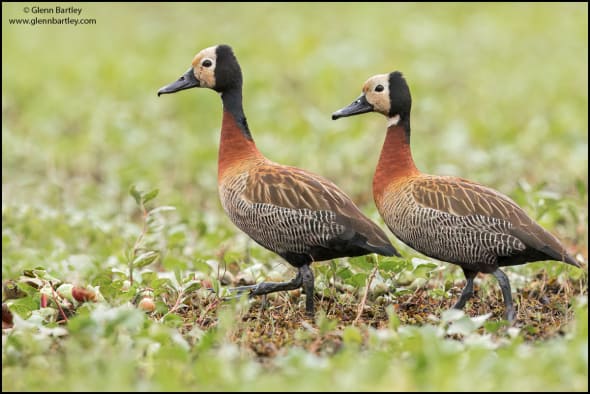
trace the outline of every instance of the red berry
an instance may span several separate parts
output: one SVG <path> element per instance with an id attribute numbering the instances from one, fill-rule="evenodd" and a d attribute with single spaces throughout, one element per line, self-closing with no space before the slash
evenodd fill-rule
<path id="1" fill-rule="evenodd" d="M 72 291 L 72 295 L 74 299 L 80 302 L 92 301 L 96 301 L 97 297 L 94 291 L 79 287 L 73 287 Z"/>
<path id="2" fill-rule="evenodd" d="M 144 297 L 138 304 L 138 308 L 144 311 L 149 313 L 153 312 L 156 308 L 155 302 L 154 302 L 152 298 L 148 297 Z"/>

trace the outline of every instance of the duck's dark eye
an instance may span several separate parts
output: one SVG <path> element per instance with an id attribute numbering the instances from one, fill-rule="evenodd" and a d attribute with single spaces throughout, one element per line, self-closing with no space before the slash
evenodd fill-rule
<path id="1" fill-rule="evenodd" d="M 375 87 L 375 91 L 378 92 L 382 92 L 384 89 L 383 85 L 378 85 Z"/>
<path id="2" fill-rule="evenodd" d="M 210 67 L 212 65 L 212 61 L 208 59 L 207 59 L 203 61 L 202 64 L 203 67 Z"/>

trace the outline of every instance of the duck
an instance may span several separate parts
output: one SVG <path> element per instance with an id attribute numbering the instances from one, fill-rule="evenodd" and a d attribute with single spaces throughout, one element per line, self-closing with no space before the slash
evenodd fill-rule
<path id="1" fill-rule="evenodd" d="M 305 309 L 307 315 L 314 316 L 314 275 L 310 266 L 312 262 L 374 254 L 389 256 L 400 256 L 383 229 L 362 213 L 352 200 L 337 186 L 326 178 L 302 169 L 276 163 L 266 158 L 256 147 L 243 107 L 243 77 L 240 65 L 231 46 L 223 44 L 203 49 L 194 56 L 190 68 L 177 80 L 158 90 L 158 96 L 193 88 L 207 88 L 219 93 L 223 105 L 218 156 L 218 192 L 222 207 L 233 224 L 261 246 L 277 254 L 298 271 L 292 280 L 284 282 L 262 282 L 254 285 L 238 287 L 229 291 L 248 292 L 250 297 L 281 291 L 288 291 L 302 288 L 306 296 Z"/>
<path id="2" fill-rule="evenodd" d="M 580 268 L 580 265 L 557 238 L 534 221 L 520 206 L 507 196 L 493 189 L 460 177 L 431 175 L 423 173 L 415 166 L 410 146 L 410 119 L 412 100 L 409 86 L 401 72 L 394 71 L 387 74 L 374 75 L 364 83 L 361 95 L 349 105 L 333 113 L 332 120 L 373 112 L 380 113 L 387 118 L 386 134 L 372 183 L 374 202 L 386 225 L 400 241 L 417 251 L 429 257 L 461 266 L 466 279 L 466 283 L 457 302 L 453 305 L 453 309 L 462 309 L 473 294 L 474 280 L 478 273 L 491 274 L 497 279 L 502 293 L 505 309 L 504 318 L 512 323 L 516 316 L 509 279 L 500 267 L 513 266 L 537 261 L 554 260 Z"/>

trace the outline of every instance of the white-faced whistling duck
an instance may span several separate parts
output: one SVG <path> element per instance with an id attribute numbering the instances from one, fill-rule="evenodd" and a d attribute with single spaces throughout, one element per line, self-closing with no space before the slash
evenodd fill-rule
<path id="1" fill-rule="evenodd" d="M 303 287 L 306 295 L 306 314 L 314 314 L 314 277 L 309 265 L 313 262 L 348 256 L 357 256 L 375 253 L 387 256 L 398 255 L 384 231 L 363 214 L 346 194 L 328 179 L 297 168 L 277 164 L 264 157 L 256 147 L 247 123 L 242 104 L 242 74 L 240 66 L 230 46 L 219 45 L 201 50 L 194 58 L 188 71 L 176 81 L 160 89 L 158 95 L 177 92 L 189 88 L 203 87 L 212 89 L 220 94 L 223 105 L 223 113 L 218 161 L 218 189 L 222 206 L 233 223 L 262 246 L 278 254 L 298 270 L 296 277 L 288 282 L 281 283 L 263 282 L 253 286 L 243 286 L 232 290 L 240 292 L 249 291 L 251 296 L 296 289 Z"/>
<path id="2" fill-rule="evenodd" d="M 529 262 L 547 260 L 561 261 L 577 267 L 581 267 L 557 239 L 534 221 L 511 199 L 488 187 L 458 177 L 426 175 L 417 169 L 412 158 L 410 147 L 410 125 L 411 97 L 409 88 L 402 74 L 398 71 L 388 74 L 376 75 L 367 80 L 362 89 L 362 95 L 348 106 L 339 110 L 332 115 L 333 119 L 371 112 L 379 112 L 387 117 L 387 132 L 373 180 L 373 192 L 376 205 L 387 226 L 401 241 L 425 255 L 462 266 L 467 282 L 454 308 L 461 309 L 473 294 L 473 282 L 478 272 L 491 273 L 497 278 L 504 298 L 506 320 L 513 321 L 516 315 L 512 300 L 509 279 L 499 267 L 523 264 Z"/>

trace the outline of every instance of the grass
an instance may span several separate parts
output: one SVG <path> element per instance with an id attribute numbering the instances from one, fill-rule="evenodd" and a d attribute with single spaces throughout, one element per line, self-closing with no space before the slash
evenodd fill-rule
<path id="1" fill-rule="evenodd" d="M 261 300 L 222 302 L 205 288 L 290 278 L 294 272 L 277 256 L 250 242 L 225 216 L 217 198 L 216 163 L 221 113 L 219 99 L 212 91 L 190 91 L 158 98 L 155 91 L 186 71 L 194 54 L 204 47 L 226 42 L 234 47 L 245 76 L 245 110 L 258 148 L 273 161 L 305 168 L 334 180 L 372 218 L 383 225 L 372 201 L 371 182 L 385 125 L 377 114 L 332 122 L 329 114 L 356 99 L 363 82 L 371 75 L 397 70 L 404 72 L 413 94 L 412 144 L 415 161 L 424 172 L 461 176 L 493 187 L 511 197 L 587 263 L 588 223 L 588 41 L 587 4 L 247 4 L 229 3 L 119 5 L 81 3 L 82 17 L 96 19 L 96 25 L 14 25 L 9 19 L 49 15 L 24 14 L 25 3 L 2 3 L 2 232 L 3 322 L 7 305 L 13 316 L 13 328 L 3 328 L 2 365 L 3 391 L 63 390 L 381 390 L 562 390 L 588 391 L 587 273 L 552 261 L 507 268 L 519 313 L 515 327 L 503 325 L 501 295 L 494 278 L 480 275 L 465 315 L 446 312 L 464 284 L 461 272 L 452 265 L 427 259 L 393 239 L 403 258 L 354 258 L 315 264 L 318 313 L 314 322 L 302 316 L 304 298 L 297 293 L 268 296 L 266 309 L 260 309 Z M 356 324 L 357 310 L 375 263 L 379 268 L 368 292 L 367 304 Z M 135 199 L 128 191 L 136 184 Z"/>

